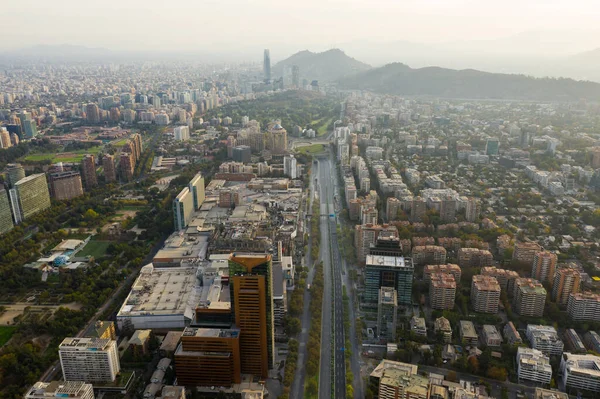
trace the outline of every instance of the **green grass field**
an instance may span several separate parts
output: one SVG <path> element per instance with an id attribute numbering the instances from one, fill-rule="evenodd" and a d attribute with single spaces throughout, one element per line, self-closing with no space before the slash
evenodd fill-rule
<path id="1" fill-rule="evenodd" d="M 123 139 L 113 142 L 111 142 L 111 145 L 118 147 L 125 145 L 128 139 Z"/>
<path id="2" fill-rule="evenodd" d="M 325 148 L 323 144 L 313 144 L 311 145 L 299 147 L 296 150 L 296 152 L 309 155 L 312 155 L 326 151 L 325 150 Z"/>
<path id="3" fill-rule="evenodd" d="M 108 241 L 100 241 L 90 240 L 86 246 L 80 251 L 75 256 L 80 257 L 91 256 L 97 259 L 105 255 L 108 247 L 112 243 Z"/>
<path id="4" fill-rule="evenodd" d="M 8 342 L 8 341 L 12 336 L 16 330 L 16 327 L 0 326 L 0 347 L 1 347 Z"/>
<path id="5" fill-rule="evenodd" d="M 90 154 L 97 155 L 101 151 L 102 147 L 101 146 L 97 146 L 84 150 L 80 150 L 72 152 L 64 153 L 56 153 L 30 154 L 23 158 L 23 161 L 38 162 L 48 160 L 52 163 L 63 162 L 81 162 L 85 154 Z"/>

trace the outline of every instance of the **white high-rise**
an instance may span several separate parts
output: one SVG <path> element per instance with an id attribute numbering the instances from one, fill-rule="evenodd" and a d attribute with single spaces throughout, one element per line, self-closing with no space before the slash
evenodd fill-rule
<path id="1" fill-rule="evenodd" d="M 289 155 L 284 157 L 284 174 L 288 176 L 292 179 L 296 179 L 298 177 L 297 174 L 297 160 L 293 155 Z"/>
<path id="2" fill-rule="evenodd" d="M 119 358 L 116 341 L 108 339 L 88 338 L 65 338 L 59 347 L 59 354 L 64 381 L 106 382 L 111 382 L 115 380 L 120 370 Z"/>
<path id="3" fill-rule="evenodd" d="M 189 140 L 190 135 L 189 132 L 189 127 L 187 126 L 179 126 L 174 129 L 174 136 L 175 140 L 180 141 L 185 141 Z"/>

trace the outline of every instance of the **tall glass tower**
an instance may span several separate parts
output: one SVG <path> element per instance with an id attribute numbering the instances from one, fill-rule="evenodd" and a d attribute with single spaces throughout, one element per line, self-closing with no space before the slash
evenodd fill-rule
<path id="1" fill-rule="evenodd" d="M 265 82 L 267 84 L 271 83 L 271 68 L 270 53 L 269 49 L 265 49 L 264 51 L 264 55 L 263 70 Z"/>

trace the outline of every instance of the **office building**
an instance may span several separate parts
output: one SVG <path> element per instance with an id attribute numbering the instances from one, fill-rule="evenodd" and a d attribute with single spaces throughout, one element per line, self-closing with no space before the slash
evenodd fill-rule
<path id="1" fill-rule="evenodd" d="M 65 338 L 59 346 L 59 356 L 64 379 L 66 381 L 82 381 L 94 383 L 103 382 L 114 382 L 120 370 L 119 356 L 116 341 L 108 339 L 88 338 Z"/>
<path id="2" fill-rule="evenodd" d="M 440 246 L 430 245 L 426 245 L 424 246 L 416 246 L 412 248 L 412 255 L 413 261 L 415 265 L 436 264 L 446 264 L 446 256 L 447 252 L 446 249 Z"/>
<path id="3" fill-rule="evenodd" d="M 19 201 L 17 189 L 12 187 L 8 192 L 8 196 L 14 223 L 16 226 L 23 221 L 23 219 Z"/>
<path id="4" fill-rule="evenodd" d="M 566 306 L 568 302 L 570 294 L 575 294 L 580 291 L 581 275 L 575 268 L 569 267 L 558 268 L 554 277 L 554 282 L 552 288 L 552 299 L 560 306 Z"/>
<path id="5" fill-rule="evenodd" d="M 512 322 L 508 322 L 504 327 L 503 331 L 505 340 L 506 340 L 507 344 L 512 345 L 519 345 L 523 342 L 520 334 Z"/>
<path id="6" fill-rule="evenodd" d="M 14 226 L 13 222 L 10 202 L 9 198 L 8 193 L 4 188 L 0 186 L 0 234 L 3 234 L 11 230 Z"/>
<path id="7" fill-rule="evenodd" d="M 15 190 L 17 195 L 19 207 L 22 219 L 26 220 L 33 215 L 50 207 L 50 197 L 46 177 L 44 173 L 27 176 L 15 183 Z"/>
<path id="8" fill-rule="evenodd" d="M 519 278 L 519 274 L 515 271 L 511 270 L 497 268 L 494 266 L 488 266 L 481 269 L 481 275 L 491 276 L 496 278 L 501 288 L 501 290 L 508 293 L 508 295 L 512 295 L 514 287 L 514 281 Z"/>
<path id="9" fill-rule="evenodd" d="M 434 331 L 436 335 L 440 334 L 442 338 L 444 343 L 450 343 L 452 339 L 452 329 L 449 320 L 444 317 L 440 317 L 435 320 L 434 325 Z"/>
<path id="10" fill-rule="evenodd" d="M 284 174 L 292 179 L 294 179 L 298 178 L 298 174 L 297 171 L 298 167 L 297 160 L 294 156 L 295 155 L 284 156 Z"/>
<path id="11" fill-rule="evenodd" d="M 22 121 L 24 136 L 29 139 L 35 138 L 38 134 L 36 121 L 32 120 L 26 120 Z"/>
<path id="12" fill-rule="evenodd" d="M 570 390 L 575 391 L 581 390 L 586 392 L 585 397 L 600 390 L 600 357 L 589 354 L 579 354 L 565 353 L 561 356 L 560 371 L 562 378 L 560 381 L 559 388 L 564 391 Z"/>
<path id="13" fill-rule="evenodd" d="M 193 200 L 194 209 L 199 210 L 205 200 L 205 183 L 204 178 L 201 173 L 197 173 L 192 179 L 189 183 L 188 187 L 192 196 Z"/>
<path id="14" fill-rule="evenodd" d="M 384 371 L 379 383 L 378 399 L 398 399 L 402 398 L 419 399 L 427 399 L 429 388 L 429 379 L 419 375 L 407 375 L 402 371 L 391 369 Z"/>
<path id="15" fill-rule="evenodd" d="M 482 338 L 485 345 L 489 347 L 497 347 L 501 346 L 503 341 L 502 337 L 497 329 L 494 325 L 484 325 L 482 329 Z"/>
<path id="16" fill-rule="evenodd" d="M 557 255 L 553 253 L 545 251 L 540 251 L 535 253 L 532 265 L 532 278 L 542 282 L 548 282 L 552 283 L 554 277 L 557 261 Z"/>
<path id="17" fill-rule="evenodd" d="M 412 286 L 414 267 L 410 258 L 387 256 L 367 255 L 366 260 L 366 265 L 364 270 L 365 280 L 365 289 L 363 299 L 364 303 L 375 305 L 378 303 L 379 293 L 381 287 L 390 287 L 395 289 L 397 294 L 397 303 L 407 305 L 412 303 Z"/>
<path id="18" fill-rule="evenodd" d="M 189 140 L 190 137 L 189 128 L 188 126 L 176 126 L 174 130 L 174 139 L 178 141 L 185 141 Z"/>
<path id="19" fill-rule="evenodd" d="M 267 85 L 271 83 L 271 66 L 270 53 L 269 49 L 265 49 L 264 51 L 263 64 L 263 69 L 264 81 Z"/>
<path id="20" fill-rule="evenodd" d="M 583 342 L 578 334 L 574 329 L 570 328 L 565 330 L 564 335 L 565 341 L 567 347 L 571 353 L 585 353 L 587 350 Z"/>
<path id="21" fill-rule="evenodd" d="M 539 281 L 528 278 L 517 278 L 514 283 L 513 304 L 515 312 L 521 316 L 532 317 L 542 317 L 544 312 L 545 302 L 547 294 L 545 289 Z"/>
<path id="22" fill-rule="evenodd" d="M 240 145 L 232 148 L 232 159 L 236 162 L 241 162 L 247 164 L 251 163 L 251 147 L 246 145 Z"/>
<path id="23" fill-rule="evenodd" d="M 447 273 L 453 275 L 454 279 L 457 284 L 460 282 L 461 276 L 461 269 L 458 265 L 454 264 L 444 264 L 440 265 L 425 265 L 423 273 L 423 280 L 427 283 L 429 283 L 431 279 L 431 275 L 435 273 Z"/>
<path id="24" fill-rule="evenodd" d="M 229 329 L 207 328 L 198 328 L 186 327 L 181 336 L 180 342 L 174 354 L 175 367 L 178 384 L 185 386 L 217 386 L 230 387 L 241 382 L 240 330 L 235 328 Z"/>
<path id="25" fill-rule="evenodd" d="M 526 334 L 532 348 L 537 349 L 548 355 L 562 355 L 564 344 L 560 339 L 555 328 L 551 326 L 537 325 L 529 324 L 527 327 Z"/>
<path id="26" fill-rule="evenodd" d="M 24 396 L 24 399 L 51 399 L 58 398 L 81 399 L 95 399 L 93 388 L 91 384 L 80 381 L 62 381 L 42 382 L 40 381 L 35 383 L 27 392 Z"/>
<path id="27" fill-rule="evenodd" d="M 66 172 L 62 172 L 54 173 L 49 175 L 50 191 L 51 196 L 57 200 L 68 200 L 83 195 L 83 190 L 80 172 L 72 171 L 68 171 Z"/>
<path id="28" fill-rule="evenodd" d="M 395 341 L 396 337 L 398 303 L 396 290 L 392 287 L 381 287 L 379 293 L 378 307 L 377 330 L 379 337 L 386 339 L 389 341 Z"/>
<path id="29" fill-rule="evenodd" d="M 600 322 L 600 295 L 587 291 L 580 293 L 570 293 L 567 305 L 567 311 L 571 319 L 577 321 L 583 321 Z"/>
<path id="30" fill-rule="evenodd" d="M 542 384 L 549 384 L 552 378 L 552 369 L 549 357 L 545 355 L 540 351 L 535 349 L 523 347 L 519 347 L 517 353 L 517 373 L 519 381 L 529 381 Z"/>
<path id="31" fill-rule="evenodd" d="M 459 333 L 461 341 L 468 345 L 477 346 L 479 339 L 478 335 L 476 332 L 474 325 L 471 321 L 461 320 L 459 326 Z"/>
<path id="32" fill-rule="evenodd" d="M 133 180 L 133 176 L 135 168 L 135 161 L 132 153 L 125 152 L 121 152 L 120 157 L 119 165 L 120 175 L 123 181 L 129 182 L 129 181 Z"/>
<path id="33" fill-rule="evenodd" d="M 489 276 L 475 275 L 472 280 L 471 291 L 471 303 L 475 312 L 488 313 L 497 313 L 501 290 L 496 278 Z"/>
<path id="34" fill-rule="evenodd" d="M 453 309 L 454 307 L 456 291 L 456 283 L 453 275 L 445 273 L 433 273 L 430 277 L 429 295 L 431 308 L 433 309 L 440 310 Z"/>
<path id="35" fill-rule="evenodd" d="M 536 387 L 533 399 L 569 399 L 569 395 L 563 392 L 553 389 L 554 390 L 549 390 L 541 388 Z"/>
<path id="36" fill-rule="evenodd" d="M 9 188 L 13 188 L 16 183 L 17 182 L 25 177 L 25 171 L 22 165 L 18 163 L 8 164 L 5 169 L 6 177 Z"/>
<path id="37" fill-rule="evenodd" d="M 185 229 L 189 223 L 191 217 L 194 210 L 194 200 L 189 188 L 190 187 L 185 187 L 176 197 L 173 201 L 173 205 L 174 225 L 176 231 L 179 231 Z"/>
<path id="38" fill-rule="evenodd" d="M 96 171 L 95 156 L 91 154 L 86 154 L 83 158 L 81 163 L 82 175 L 86 190 L 90 190 L 98 185 L 97 180 Z"/>
<path id="39" fill-rule="evenodd" d="M 90 103 L 86 105 L 86 116 L 87 122 L 95 124 L 100 122 L 100 112 L 99 108 L 96 104 Z"/>
<path id="40" fill-rule="evenodd" d="M 474 198 L 473 197 L 469 197 L 467 201 L 466 206 L 465 220 L 468 222 L 475 222 L 479 216 L 479 205 L 478 201 Z"/>
<path id="41" fill-rule="evenodd" d="M 536 243 L 532 242 L 516 242 L 514 246 L 514 250 L 512 259 L 520 262 L 532 264 L 536 253 L 542 251 L 542 247 Z"/>
<path id="42" fill-rule="evenodd" d="M 274 329 L 272 265 L 271 255 L 259 254 L 241 254 L 233 253 L 229 259 L 229 273 L 232 308 L 236 325 L 240 330 L 240 340 L 241 370 L 243 374 L 250 374 L 262 378 L 268 378 L 268 370 L 273 367 L 274 357 Z"/>
<path id="43" fill-rule="evenodd" d="M 107 183 L 115 182 L 117 179 L 115 164 L 113 156 L 109 154 L 105 154 L 102 161 L 104 173 L 105 181 Z"/>

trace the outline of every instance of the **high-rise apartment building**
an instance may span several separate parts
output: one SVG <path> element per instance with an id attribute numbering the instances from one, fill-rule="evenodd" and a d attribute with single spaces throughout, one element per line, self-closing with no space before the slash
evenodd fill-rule
<path id="1" fill-rule="evenodd" d="M 421 222 L 426 213 L 427 208 L 426 205 L 426 201 L 421 197 L 414 197 L 412 201 L 411 210 L 411 222 Z"/>
<path id="2" fill-rule="evenodd" d="M 65 338 L 59 346 L 59 356 L 64 379 L 66 381 L 82 381 L 94 383 L 101 382 L 114 382 L 120 370 L 119 356 L 116 341 L 108 339 L 88 338 Z"/>
<path id="3" fill-rule="evenodd" d="M 93 385 L 80 381 L 63 381 L 41 382 L 41 381 L 34 384 L 27 392 L 24 396 L 24 399 L 53 399 L 58 398 L 81 399 L 94 399 Z"/>
<path id="4" fill-rule="evenodd" d="M 456 290 L 456 283 L 453 275 L 446 273 L 433 273 L 430 278 L 429 295 L 431 308 L 439 310 L 454 309 Z"/>
<path id="5" fill-rule="evenodd" d="M 269 49 L 265 49 L 264 51 L 263 64 L 263 69 L 264 81 L 267 85 L 271 83 L 271 64 L 270 53 Z"/>
<path id="6" fill-rule="evenodd" d="M 479 206 L 478 202 L 475 198 L 471 197 L 469 197 L 467 201 L 466 206 L 465 220 L 469 222 L 475 222 L 475 221 L 479 216 Z"/>
<path id="7" fill-rule="evenodd" d="M 9 198 L 8 193 L 3 187 L 0 187 L 0 235 L 9 231 L 14 227 L 11 210 L 10 202 Z"/>
<path id="8" fill-rule="evenodd" d="M 132 153 L 125 152 L 121 152 L 120 156 L 119 167 L 121 178 L 125 181 L 129 182 L 129 181 L 133 180 L 133 176 L 135 168 L 135 161 Z"/>
<path id="9" fill-rule="evenodd" d="M 447 253 L 446 249 L 440 246 L 430 245 L 426 245 L 424 246 L 416 246 L 412 248 L 412 255 L 413 261 L 415 265 L 434 264 L 446 264 L 446 257 Z"/>
<path id="10" fill-rule="evenodd" d="M 269 129 L 268 134 L 269 139 L 267 149 L 271 150 L 275 154 L 282 154 L 286 152 L 288 143 L 287 140 L 287 132 L 278 122 Z"/>
<path id="11" fill-rule="evenodd" d="M 174 139 L 178 141 L 185 141 L 189 140 L 190 137 L 189 128 L 188 126 L 176 126 L 174 130 Z"/>
<path id="12" fill-rule="evenodd" d="M 485 275 L 491 276 L 496 278 L 500 286 L 502 291 L 506 292 L 509 296 L 513 294 L 514 283 L 515 279 L 519 278 L 519 274 L 515 271 L 511 270 L 497 268 L 493 266 L 482 267 L 480 274 Z"/>
<path id="13" fill-rule="evenodd" d="M 564 344 L 561 339 L 560 339 L 556 330 L 553 326 L 528 324 L 526 334 L 532 348 L 537 349 L 548 355 L 562 355 Z"/>
<path id="14" fill-rule="evenodd" d="M 547 293 L 542 284 L 536 280 L 528 278 L 517 278 L 514 283 L 513 305 L 515 312 L 521 316 L 532 317 L 542 317 L 544 310 Z"/>
<path id="15" fill-rule="evenodd" d="M 536 253 L 542 251 L 542 247 L 534 242 L 516 242 L 514 246 L 514 250 L 512 259 L 518 261 L 518 262 L 529 263 L 531 264 L 533 261 Z"/>
<path id="16" fill-rule="evenodd" d="M 245 254 L 233 253 L 229 259 L 229 273 L 232 308 L 236 325 L 240 330 L 240 340 L 241 370 L 243 374 L 251 374 L 263 378 L 268 378 L 268 370 L 273 367 L 274 355 L 274 319 L 273 298 L 272 259 L 271 255 L 261 254 Z"/>
<path id="17" fill-rule="evenodd" d="M 174 226 L 176 231 L 182 230 L 186 228 L 191 218 L 191 216 L 194 210 L 194 200 L 193 196 L 190 191 L 189 187 L 184 187 L 181 191 L 176 197 L 173 201 L 173 206 Z"/>
<path id="18" fill-rule="evenodd" d="M 81 164 L 82 174 L 84 183 L 87 190 L 91 190 L 98 185 L 97 180 L 96 171 L 95 156 L 91 154 L 86 154 L 83 158 Z"/>
<path id="19" fill-rule="evenodd" d="M 366 255 L 366 265 L 364 270 L 365 280 L 365 289 L 363 299 L 365 303 L 375 305 L 378 303 L 379 293 L 381 287 L 391 287 L 395 289 L 397 294 L 397 302 L 400 304 L 408 304 L 412 303 L 412 284 L 414 271 L 414 267 L 411 258 L 388 256 Z"/>
<path id="20" fill-rule="evenodd" d="M 284 156 L 284 174 L 292 179 L 294 179 L 298 178 L 298 177 L 297 168 L 298 170 L 297 159 L 293 156 L 295 155 Z"/>
<path id="21" fill-rule="evenodd" d="M 472 280 L 471 291 L 471 303 L 475 312 L 488 313 L 497 313 L 501 290 L 496 278 L 489 276 L 475 275 Z"/>
<path id="22" fill-rule="evenodd" d="M 58 200 L 68 200 L 83 195 L 83 190 L 80 172 L 72 171 L 67 171 L 65 172 L 61 172 L 50 174 L 49 178 L 50 186 L 50 193 L 52 197 Z"/>
<path id="23" fill-rule="evenodd" d="M 87 122 L 92 123 L 99 123 L 100 121 L 100 111 L 99 106 L 93 103 L 90 103 L 86 105 L 86 116 Z"/>
<path id="24" fill-rule="evenodd" d="M 392 342 L 395 341 L 396 336 L 398 303 L 396 290 L 392 287 L 381 287 L 379 292 L 378 309 L 377 330 L 380 338 L 384 338 Z"/>
<path id="25" fill-rule="evenodd" d="M 555 271 L 557 262 L 557 255 L 553 253 L 545 251 L 538 251 L 534 255 L 532 266 L 532 278 L 536 279 L 542 282 L 552 282 L 554 278 Z"/>
<path id="26" fill-rule="evenodd" d="M 456 201 L 451 195 L 446 197 L 442 198 L 440 206 L 440 220 L 447 223 L 455 221 L 456 216 Z"/>
<path id="27" fill-rule="evenodd" d="M 398 237 L 398 231 L 395 226 L 366 224 L 368 225 L 355 225 L 355 246 L 357 253 L 357 259 L 359 263 L 364 263 L 372 245 L 376 244 L 378 236 L 383 233 L 389 233 L 394 236 Z"/>
<path id="28" fill-rule="evenodd" d="M 210 328 L 196 328 L 186 327 L 181 336 L 180 342 L 174 354 L 175 367 L 178 384 L 185 386 L 219 386 L 228 387 L 241 381 L 240 330 L 235 328 L 230 329 Z"/>
<path id="29" fill-rule="evenodd" d="M 577 293 L 580 291 L 581 275 L 575 268 L 569 267 L 564 267 L 557 270 L 554 278 L 554 282 L 552 288 L 552 299 L 560 306 L 566 306 L 569 299 L 569 295 L 572 293 Z"/>
<path id="30" fill-rule="evenodd" d="M 115 182 L 117 179 L 114 157 L 110 154 L 105 154 L 102 161 L 104 173 L 105 181 L 107 183 Z"/>
<path id="31" fill-rule="evenodd" d="M 32 120 L 26 120 L 22 121 L 23 130 L 25 137 L 31 139 L 31 138 L 35 138 L 38 134 L 36 121 Z"/>
<path id="32" fill-rule="evenodd" d="M 459 283 L 461 278 L 462 272 L 461 268 L 455 264 L 444 264 L 442 265 L 425 265 L 423 273 L 423 280 L 427 283 L 429 283 L 431 279 L 431 275 L 435 273 L 447 273 L 453 275 L 455 282 Z"/>
<path id="33" fill-rule="evenodd" d="M 4 149 L 8 148 L 12 146 L 12 143 L 10 134 L 6 128 L 4 127 L 0 127 L 0 149 Z"/>
<path id="34" fill-rule="evenodd" d="M 458 265 L 461 267 L 481 267 L 488 266 L 493 264 L 493 256 L 489 250 L 485 250 L 477 248 L 460 248 L 458 252 Z"/>
<path id="35" fill-rule="evenodd" d="M 567 311 L 571 319 L 577 321 L 589 321 L 596 322 L 600 321 L 600 294 L 589 292 L 577 293 L 570 293 L 567 305 Z"/>
<path id="36" fill-rule="evenodd" d="M 17 196 L 22 219 L 25 220 L 37 213 L 50 207 L 51 203 L 47 182 L 45 174 L 41 173 L 28 176 L 15 183 L 15 189 Z"/>

